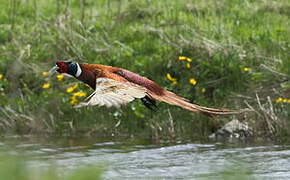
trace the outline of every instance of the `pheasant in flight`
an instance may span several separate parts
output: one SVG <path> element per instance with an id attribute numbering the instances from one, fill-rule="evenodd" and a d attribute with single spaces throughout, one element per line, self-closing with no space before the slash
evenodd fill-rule
<path id="1" fill-rule="evenodd" d="M 88 98 L 87 102 L 80 103 L 77 107 L 89 106 L 100 105 L 98 106 L 117 107 L 127 104 L 135 99 L 141 99 L 142 103 L 148 108 L 153 110 L 153 109 L 157 108 L 156 101 L 162 101 L 170 104 L 175 105 L 193 112 L 201 112 L 208 115 L 215 115 L 236 114 L 241 112 L 232 110 L 211 108 L 205 107 L 190 103 L 188 100 L 179 96 L 174 93 L 164 89 L 155 82 L 130 71 L 120 68 L 98 64 L 84 64 L 67 61 L 57 61 L 55 68 L 58 73 L 65 73 L 74 77 L 90 86 L 94 91 Z"/>

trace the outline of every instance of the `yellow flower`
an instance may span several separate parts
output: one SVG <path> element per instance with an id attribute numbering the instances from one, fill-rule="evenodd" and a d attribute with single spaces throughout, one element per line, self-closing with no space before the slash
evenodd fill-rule
<path id="1" fill-rule="evenodd" d="M 86 93 L 80 91 L 75 93 L 74 92 L 73 96 L 78 97 L 82 97 L 86 96 Z"/>
<path id="2" fill-rule="evenodd" d="M 173 81 L 177 81 L 177 79 L 172 77 L 168 72 L 166 76 L 168 80 Z"/>
<path id="3" fill-rule="evenodd" d="M 64 75 L 62 74 L 58 74 L 56 77 L 58 81 L 61 81 L 64 77 Z"/>
<path id="4" fill-rule="evenodd" d="M 78 101 L 77 97 L 82 97 L 86 96 L 86 93 L 79 91 L 80 92 L 73 93 L 73 94 L 70 99 L 70 104 L 73 105 L 77 104 L 78 102 Z"/>
<path id="5" fill-rule="evenodd" d="M 0 79 L 1 81 L 4 77 L 4 75 L 0 73 Z"/>
<path id="6" fill-rule="evenodd" d="M 189 62 L 192 62 L 192 59 L 190 58 L 185 59 Z"/>
<path id="7" fill-rule="evenodd" d="M 43 89 L 47 89 L 51 87 L 50 83 L 44 83 L 42 86 Z"/>
<path id="8" fill-rule="evenodd" d="M 70 102 L 71 105 L 74 105 L 78 103 L 78 101 L 76 97 L 77 96 L 72 96 Z"/>
<path id="9" fill-rule="evenodd" d="M 190 78 L 189 81 L 190 84 L 195 85 L 197 84 L 197 82 L 194 78 Z"/>
<path id="10" fill-rule="evenodd" d="M 242 70 L 246 72 L 247 72 L 251 70 L 251 68 L 247 67 L 242 68 Z"/>
<path id="11" fill-rule="evenodd" d="M 167 73 L 166 78 L 171 81 L 172 81 L 171 85 L 176 85 L 177 83 L 177 79 L 172 77 L 169 73 Z"/>
<path id="12" fill-rule="evenodd" d="M 179 56 L 179 58 L 177 59 L 181 60 L 185 60 L 189 62 L 192 62 L 192 59 L 184 56 Z"/>
<path id="13" fill-rule="evenodd" d="M 276 103 L 284 102 L 283 101 L 283 99 L 284 98 L 280 97 L 276 99 Z"/>
<path id="14" fill-rule="evenodd" d="M 202 93 L 205 93 L 206 91 L 205 87 L 204 89 L 203 87 L 201 90 Z"/>
<path id="15" fill-rule="evenodd" d="M 191 68 L 191 64 L 189 63 L 187 63 L 186 66 L 188 69 Z"/>
<path id="16" fill-rule="evenodd" d="M 67 94 L 68 93 L 72 93 L 77 87 L 78 89 L 78 84 L 74 84 L 74 85 L 66 89 Z"/>
<path id="17" fill-rule="evenodd" d="M 184 56 L 179 56 L 179 58 L 177 59 L 182 60 L 186 60 L 188 58 Z"/>
<path id="18" fill-rule="evenodd" d="M 170 84 L 172 85 L 176 85 L 177 83 L 177 81 L 174 81 Z"/>
<path id="19" fill-rule="evenodd" d="M 283 103 L 287 103 L 287 99 L 283 99 Z"/>
<path id="20" fill-rule="evenodd" d="M 46 72 L 42 72 L 43 77 L 44 76 L 48 76 L 49 74 L 49 72 L 45 71 Z"/>

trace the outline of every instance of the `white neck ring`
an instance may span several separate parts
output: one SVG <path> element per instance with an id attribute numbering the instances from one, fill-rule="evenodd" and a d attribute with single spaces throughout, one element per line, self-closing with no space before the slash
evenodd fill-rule
<path id="1" fill-rule="evenodd" d="M 79 64 L 77 63 L 76 62 L 77 66 L 77 71 L 75 77 L 79 77 L 81 75 L 82 71 L 82 70 Z"/>

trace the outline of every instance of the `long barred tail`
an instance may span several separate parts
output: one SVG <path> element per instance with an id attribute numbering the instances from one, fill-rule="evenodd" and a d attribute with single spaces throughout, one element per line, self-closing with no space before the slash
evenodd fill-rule
<path id="1" fill-rule="evenodd" d="M 221 109 L 211 108 L 205 107 L 190 103 L 189 100 L 188 100 L 177 95 L 169 91 L 164 91 L 164 94 L 162 95 L 157 95 L 153 93 L 150 93 L 150 96 L 155 99 L 161 101 L 165 102 L 172 105 L 175 105 L 193 112 L 201 112 L 207 115 L 221 115 L 238 114 L 242 112 L 244 112 L 244 110 L 237 110 L 239 111 L 225 109 Z"/>

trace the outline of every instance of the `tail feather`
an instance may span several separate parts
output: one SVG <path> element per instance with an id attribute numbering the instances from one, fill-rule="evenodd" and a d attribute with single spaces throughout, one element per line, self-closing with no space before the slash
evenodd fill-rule
<path id="1" fill-rule="evenodd" d="M 225 109 L 221 109 L 211 108 L 205 107 L 190 103 L 189 100 L 188 100 L 177 95 L 169 91 L 164 91 L 164 94 L 162 95 L 157 95 L 153 93 L 150 93 L 150 96 L 157 100 L 162 101 L 168 103 L 172 105 L 175 105 L 193 112 L 200 112 L 204 113 L 208 115 L 221 115 L 234 114 L 238 114 L 242 112 L 243 111 L 238 111 Z"/>

